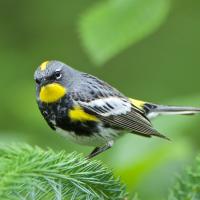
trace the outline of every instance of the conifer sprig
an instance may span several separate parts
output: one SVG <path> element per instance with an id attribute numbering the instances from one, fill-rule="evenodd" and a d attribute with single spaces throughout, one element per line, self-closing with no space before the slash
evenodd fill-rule
<path id="1" fill-rule="evenodd" d="M 125 199 L 126 195 L 125 187 L 120 181 L 114 177 L 111 170 L 104 166 L 101 162 L 93 160 L 88 160 L 76 153 L 67 154 L 63 151 L 56 153 L 53 150 L 49 149 L 45 151 L 38 147 L 34 148 L 28 145 L 20 145 L 0 146 L 0 199 L 21 200 L 62 200 L 66 199 L 77 200 L 86 199 L 90 200 L 97 199 L 112 199 L 118 200 Z"/>

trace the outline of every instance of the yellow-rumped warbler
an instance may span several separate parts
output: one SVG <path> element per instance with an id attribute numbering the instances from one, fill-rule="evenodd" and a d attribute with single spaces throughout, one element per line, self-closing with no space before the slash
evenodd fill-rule
<path id="1" fill-rule="evenodd" d="M 150 119 L 156 116 L 164 114 L 192 114 L 200 112 L 200 108 L 190 107 L 186 107 L 164 106 L 129 98 L 125 96 L 113 87 L 101 80 L 89 74 L 78 71 L 59 61 L 46 61 L 39 66 L 34 75 L 34 78 L 36 82 L 36 91 L 37 101 L 40 111 L 51 128 L 65 136 L 80 144 L 88 145 L 96 147 L 90 154 L 88 157 L 90 158 L 110 148 L 116 139 L 125 133 L 129 132 L 147 137 L 156 136 L 168 139 L 152 127 Z"/>

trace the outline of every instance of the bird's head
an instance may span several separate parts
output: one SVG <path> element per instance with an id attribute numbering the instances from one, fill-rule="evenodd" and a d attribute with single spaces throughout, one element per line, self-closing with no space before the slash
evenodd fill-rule
<path id="1" fill-rule="evenodd" d="M 63 63 L 59 61 L 46 61 L 41 64 L 36 70 L 34 74 L 34 79 L 36 83 L 37 99 L 42 102 L 45 103 L 54 103 L 61 99 L 61 98 L 67 94 L 68 89 L 73 81 L 75 70 Z"/>

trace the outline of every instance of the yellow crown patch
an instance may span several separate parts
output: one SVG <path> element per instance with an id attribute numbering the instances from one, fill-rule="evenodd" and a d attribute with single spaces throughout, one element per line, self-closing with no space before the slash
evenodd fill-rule
<path id="1" fill-rule="evenodd" d="M 41 71 L 42 71 L 46 70 L 47 66 L 47 65 L 49 61 L 47 61 L 43 62 L 40 66 Z"/>

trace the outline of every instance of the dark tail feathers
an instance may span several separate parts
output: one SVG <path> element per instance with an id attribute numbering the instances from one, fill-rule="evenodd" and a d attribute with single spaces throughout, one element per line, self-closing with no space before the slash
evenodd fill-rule
<path id="1" fill-rule="evenodd" d="M 157 116 L 160 115 L 190 115 L 198 113 L 200 113 L 200 108 L 194 107 L 171 106 L 157 105 L 158 104 L 145 103 L 144 108 L 144 109 L 146 113 L 148 118 L 152 118 Z"/>

